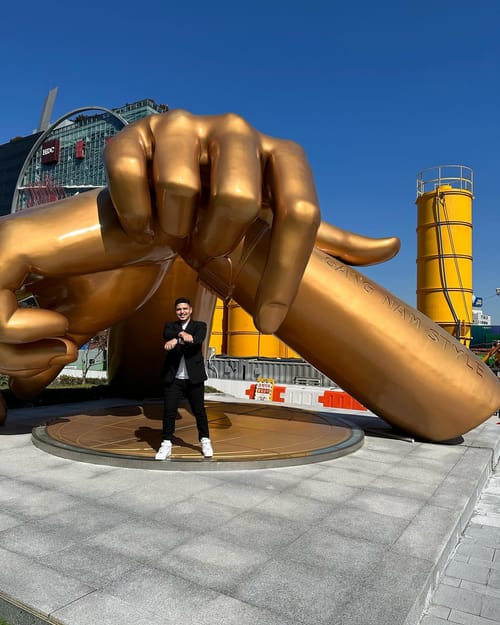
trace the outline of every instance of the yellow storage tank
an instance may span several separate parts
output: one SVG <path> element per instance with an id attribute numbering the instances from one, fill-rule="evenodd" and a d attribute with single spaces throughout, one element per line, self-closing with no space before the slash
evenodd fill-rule
<path id="1" fill-rule="evenodd" d="M 417 176 L 417 203 L 418 214 L 417 237 L 417 308 L 433 320 L 468 347 L 471 339 L 472 311 L 472 221 L 473 175 L 472 168 L 460 165 L 448 165 L 426 169 Z"/>
<path id="2" fill-rule="evenodd" d="M 229 356 L 240 357 L 296 358 L 301 358 L 298 354 L 275 336 L 262 334 L 256 329 L 251 316 L 232 300 L 226 306 L 222 300 L 217 299 L 212 325 L 212 330 L 209 343 L 210 347 L 215 349 L 215 354 L 225 354 Z"/>
<path id="3" fill-rule="evenodd" d="M 224 303 L 221 299 L 217 298 L 212 322 L 211 333 L 209 343 L 209 347 L 214 349 L 216 354 L 220 354 L 225 353 L 226 348 L 225 341 L 225 334 L 226 334 L 224 326 L 225 320 L 225 308 Z"/>
<path id="4" fill-rule="evenodd" d="M 266 335 L 262 334 L 256 329 L 251 316 L 245 311 L 235 302 L 231 301 L 228 306 L 227 343 L 228 355 L 238 357 L 249 357 L 260 356 L 274 358 L 279 357 L 279 339 L 271 335 Z"/>

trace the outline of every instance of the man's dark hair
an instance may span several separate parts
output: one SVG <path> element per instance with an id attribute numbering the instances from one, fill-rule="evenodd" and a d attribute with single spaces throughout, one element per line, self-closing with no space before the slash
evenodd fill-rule
<path id="1" fill-rule="evenodd" d="M 174 303 L 175 309 L 179 304 L 184 303 L 185 303 L 191 306 L 191 302 L 188 298 L 182 297 L 175 299 L 175 305 Z"/>

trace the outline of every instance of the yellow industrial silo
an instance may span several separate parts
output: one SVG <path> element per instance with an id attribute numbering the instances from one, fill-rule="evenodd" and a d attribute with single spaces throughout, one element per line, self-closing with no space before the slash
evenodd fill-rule
<path id="1" fill-rule="evenodd" d="M 289 358 L 301 358 L 298 354 L 273 335 L 268 335 L 260 333 L 255 326 L 251 316 L 232 300 L 226 305 L 218 298 L 213 319 L 211 335 L 209 345 L 215 349 L 215 353 L 219 354 L 223 353 L 229 356 L 242 357 Z"/>
<path id="2" fill-rule="evenodd" d="M 222 354 L 226 352 L 225 329 L 225 308 L 224 303 L 221 299 L 217 298 L 214 313 L 212 320 L 211 333 L 209 341 L 209 347 L 213 349 L 215 354 Z"/>
<path id="3" fill-rule="evenodd" d="M 460 165 L 450 165 L 431 168 L 419 173 L 417 179 L 417 203 L 418 214 L 417 237 L 417 308 L 425 314 L 468 347 L 471 339 L 472 311 L 472 223 L 473 177 L 472 168 Z"/>

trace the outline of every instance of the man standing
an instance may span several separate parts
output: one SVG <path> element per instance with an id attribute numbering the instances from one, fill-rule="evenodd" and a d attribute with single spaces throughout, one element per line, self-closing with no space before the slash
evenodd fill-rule
<path id="1" fill-rule="evenodd" d="M 186 298 L 178 298 L 175 302 L 176 321 L 166 323 L 163 332 L 166 354 L 164 368 L 164 405 L 162 439 L 160 448 L 155 456 L 156 460 L 164 460 L 171 455 L 176 416 L 180 402 L 183 397 L 187 398 L 196 420 L 201 447 L 203 455 L 208 458 L 213 457 L 213 451 L 209 435 L 208 420 L 204 404 L 204 383 L 207 378 L 201 348 L 207 332 L 207 325 L 203 322 L 193 320 L 191 302 Z"/>

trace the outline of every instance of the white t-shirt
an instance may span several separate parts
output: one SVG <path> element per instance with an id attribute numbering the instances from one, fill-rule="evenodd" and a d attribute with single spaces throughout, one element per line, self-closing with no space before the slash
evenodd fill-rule
<path id="1" fill-rule="evenodd" d="M 184 356 L 182 356 L 179 365 L 176 376 L 177 379 L 189 379 L 189 376 L 187 371 L 186 364 Z M 182 330 L 184 331 L 188 325 L 189 321 L 183 324 L 182 325 Z"/>

